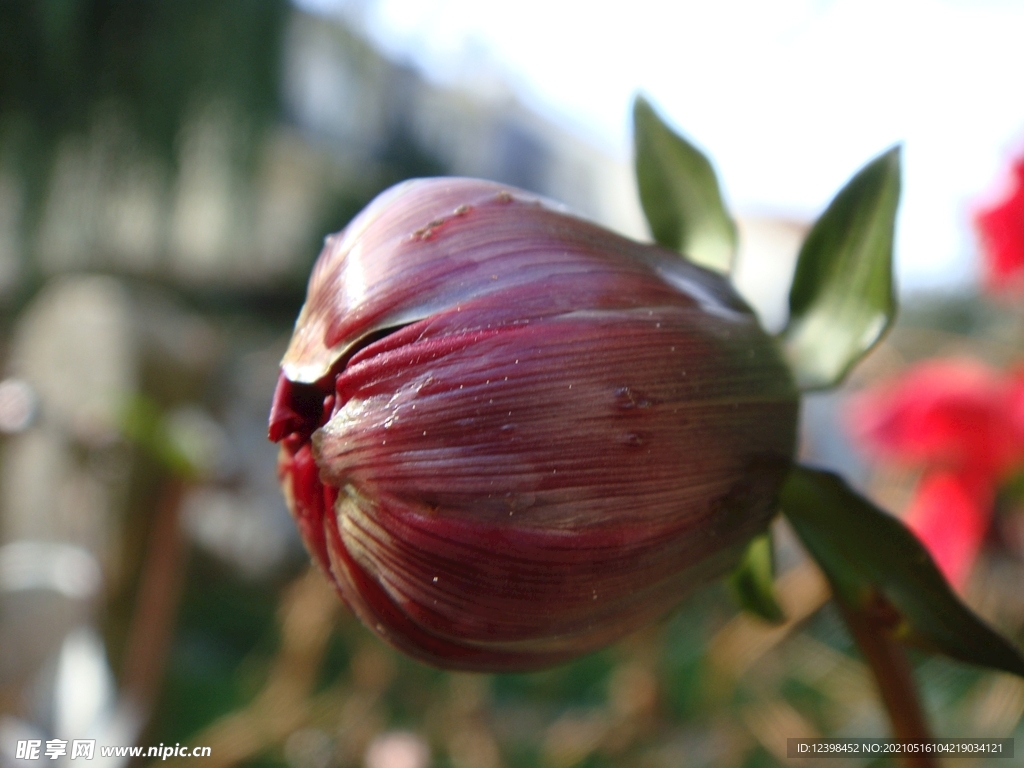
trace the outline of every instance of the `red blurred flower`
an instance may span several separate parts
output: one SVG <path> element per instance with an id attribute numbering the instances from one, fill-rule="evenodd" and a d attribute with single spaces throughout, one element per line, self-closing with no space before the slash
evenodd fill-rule
<path id="1" fill-rule="evenodd" d="M 1016 160 L 1012 170 L 1013 175 L 1007 195 L 991 206 L 980 210 L 974 216 L 986 260 L 987 272 L 987 281 L 990 287 L 997 289 L 1024 282 L 1024 158 Z"/>
<path id="2" fill-rule="evenodd" d="M 1024 376 L 1008 374 L 968 359 L 931 360 L 915 366 L 895 380 L 860 393 L 851 404 L 848 415 L 851 432 L 866 449 L 891 460 L 925 468 L 905 519 L 929 550 L 953 586 L 962 587 L 977 556 L 989 525 L 997 486 L 1024 457 Z"/>
<path id="3" fill-rule="evenodd" d="M 995 492 L 994 485 L 970 473 L 944 470 L 926 471 L 920 480 L 904 521 L 925 545 L 949 582 L 959 589 L 965 584 L 979 552 L 989 524 Z"/>
<path id="4" fill-rule="evenodd" d="M 850 406 L 852 432 L 874 451 L 890 459 L 905 463 L 973 468 L 993 476 L 1003 473 L 1018 453 L 1019 441 L 1011 422 L 1014 388 L 1012 379 L 1002 372 L 968 359 L 928 360 L 913 367 L 897 379 L 859 394 Z"/>

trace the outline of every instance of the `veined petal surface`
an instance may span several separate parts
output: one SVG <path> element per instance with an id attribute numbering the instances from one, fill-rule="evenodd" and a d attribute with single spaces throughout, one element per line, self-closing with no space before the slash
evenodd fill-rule
<path id="1" fill-rule="evenodd" d="M 329 240 L 311 278 L 309 294 L 284 361 L 271 419 L 271 436 L 282 443 L 280 470 L 288 501 L 315 561 L 331 575 L 345 601 L 389 642 L 432 664 L 463 669 L 525 669 L 545 666 L 599 647 L 669 611 L 688 591 L 730 567 L 775 511 L 775 497 L 794 449 L 797 394 L 775 345 L 725 280 L 658 247 L 633 243 L 518 190 L 471 179 L 412 181 L 383 194 L 339 236 Z"/>

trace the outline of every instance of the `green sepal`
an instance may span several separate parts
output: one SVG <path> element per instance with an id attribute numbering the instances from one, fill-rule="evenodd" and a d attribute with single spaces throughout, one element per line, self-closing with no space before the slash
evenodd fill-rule
<path id="1" fill-rule="evenodd" d="M 696 264 L 726 274 L 730 272 L 736 252 L 738 239 L 736 226 L 723 201 L 717 176 L 708 158 L 698 149 L 672 130 L 642 96 L 637 96 L 634 105 L 635 168 L 640 200 L 654 239 L 660 244 L 677 251 Z"/>
<path id="2" fill-rule="evenodd" d="M 728 579 L 730 590 L 739 607 L 771 623 L 776 624 L 784 622 L 786 617 L 776 598 L 774 587 L 774 561 L 772 535 L 769 531 L 751 540 L 742 559 Z"/>
<path id="3" fill-rule="evenodd" d="M 857 173 L 836 196 L 812 228 L 800 250 L 789 298 L 789 321 L 782 334 L 785 351 L 800 387 L 805 390 L 821 389 L 838 385 L 852 367 L 879 341 L 895 317 L 896 309 L 892 272 L 895 217 L 900 195 L 900 148 L 896 146 L 876 158 Z"/>
<path id="4" fill-rule="evenodd" d="M 1024 677 L 1024 659 L 1018 649 L 990 627 L 958 599 L 938 569 L 926 549 L 902 523 L 852 490 L 842 479 L 832 473 L 796 466 L 785 481 L 780 497 L 781 508 L 802 541 L 827 576 L 838 599 L 853 610 L 864 612 L 877 610 L 876 602 L 879 596 L 898 614 L 891 628 L 895 636 L 928 651 L 939 652 L 965 662 L 1010 672 Z"/>

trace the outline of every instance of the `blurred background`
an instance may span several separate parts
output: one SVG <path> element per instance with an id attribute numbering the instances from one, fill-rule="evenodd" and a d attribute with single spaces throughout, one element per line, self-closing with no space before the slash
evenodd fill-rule
<path id="1" fill-rule="evenodd" d="M 776 627 L 739 614 L 720 584 L 691 597 L 678 614 L 603 652 L 541 674 L 497 676 L 440 673 L 399 656 L 366 633 L 309 565 L 278 491 L 266 420 L 279 362 L 321 243 L 383 188 L 407 177 L 450 174 L 490 178 L 539 192 L 630 236 L 648 238 L 632 180 L 629 123 L 631 98 L 639 88 L 715 160 L 743 234 L 736 282 L 772 330 L 782 326 L 795 253 L 809 224 L 857 167 L 895 142 L 905 141 L 905 183 L 897 248 L 903 307 L 898 326 L 841 392 L 807 398 L 803 427 L 807 458 L 838 469 L 897 514 L 912 504 L 921 467 L 875 457 L 848 436 L 846 406 L 853 394 L 935 357 L 977 360 L 996 376 L 1021 358 L 1020 292 L 992 290 L 971 216 L 1008 195 L 1010 159 L 1024 137 L 1024 103 L 1017 97 L 1024 4 L 993 1 L 636 3 L 614 11 L 558 0 L 496 5 L 455 0 L 176 0 L 3 0 L 0 11 L 0 766 L 32 765 L 15 757 L 17 740 L 95 738 L 100 745 L 210 745 L 204 765 L 400 768 L 769 766 L 785 764 L 786 737 L 887 733 L 873 684 L 828 600 L 827 586 L 784 526 L 777 527 L 779 598 L 790 620 Z M 932 657 L 913 656 L 937 736 L 1023 736 L 1024 683 Z M 1017 474 L 1006 472 L 961 590 L 968 602 L 1018 642 L 1024 639 L 1024 527 Z"/>

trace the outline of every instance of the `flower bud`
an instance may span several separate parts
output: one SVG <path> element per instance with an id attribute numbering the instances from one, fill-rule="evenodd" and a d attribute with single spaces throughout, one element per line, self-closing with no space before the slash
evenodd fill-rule
<path id="1" fill-rule="evenodd" d="M 382 193 L 338 235 L 329 238 L 310 278 L 308 295 L 283 362 L 270 420 L 270 439 L 281 443 L 279 471 L 286 498 L 312 555 L 359 618 L 399 649 L 440 667 L 476 670 L 520 670 L 544 667 L 596 649 L 666 613 L 691 590 L 734 565 L 748 540 L 765 529 L 794 449 L 798 394 L 773 342 L 725 280 L 661 248 L 632 242 L 519 190 L 484 181 L 445 178 L 409 181 Z"/>

